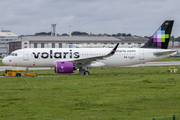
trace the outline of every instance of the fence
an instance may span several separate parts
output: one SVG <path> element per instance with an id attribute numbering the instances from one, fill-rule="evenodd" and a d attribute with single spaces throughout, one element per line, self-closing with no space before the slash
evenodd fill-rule
<path id="1" fill-rule="evenodd" d="M 152 120 L 179 120 L 179 116 L 172 115 L 174 116 L 170 117 L 162 118 L 157 119 L 153 118 Z"/>

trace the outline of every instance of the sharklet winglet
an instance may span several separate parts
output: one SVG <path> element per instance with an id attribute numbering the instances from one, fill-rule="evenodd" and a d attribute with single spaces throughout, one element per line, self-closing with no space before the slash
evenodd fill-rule
<path id="1" fill-rule="evenodd" d="M 117 44 L 113 49 L 110 54 L 114 54 L 115 53 L 117 48 L 118 48 L 119 44 L 118 42 Z"/>

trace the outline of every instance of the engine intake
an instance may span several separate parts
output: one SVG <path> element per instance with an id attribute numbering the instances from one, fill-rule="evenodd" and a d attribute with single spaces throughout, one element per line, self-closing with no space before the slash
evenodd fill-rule
<path id="1" fill-rule="evenodd" d="M 59 61 L 56 63 L 56 66 L 54 70 L 55 70 L 55 73 L 73 73 L 73 63 L 69 62 L 65 62 Z"/>

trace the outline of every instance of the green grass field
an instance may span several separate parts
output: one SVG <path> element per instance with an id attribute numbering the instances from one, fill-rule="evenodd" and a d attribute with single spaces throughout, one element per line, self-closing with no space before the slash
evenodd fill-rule
<path id="1" fill-rule="evenodd" d="M 6 65 L 2 63 L 2 60 L 0 60 L 0 66 L 4 66 Z"/>
<path id="2" fill-rule="evenodd" d="M 152 120 L 152 118 L 158 118 L 169 117 L 173 115 L 180 115 L 180 70 L 176 73 L 168 73 L 169 66 L 161 66 L 159 67 L 147 67 L 127 68 L 129 67 L 121 68 L 107 68 L 103 69 L 97 68 L 89 70 L 91 74 L 90 76 L 80 76 L 77 71 L 74 73 L 69 75 L 53 76 L 27 77 L 0 77 L 0 119 L 7 120 L 22 120 L 26 119 L 31 120 L 98 120 Z M 42 71 L 29 71 L 33 73 L 35 72 L 41 75 L 53 75 L 53 70 L 44 70 Z M 177 69 L 180 69 L 180 66 L 176 66 Z"/>

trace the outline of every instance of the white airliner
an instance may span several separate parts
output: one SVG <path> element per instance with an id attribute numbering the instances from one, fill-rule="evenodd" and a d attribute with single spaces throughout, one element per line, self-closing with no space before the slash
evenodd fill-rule
<path id="1" fill-rule="evenodd" d="M 73 70 L 75 70 L 79 68 L 79 74 L 82 75 L 89 75 L 88 68 L 103 67 L 119 67 L 132 65 L 151 61 L 164 58 L 169 56 L 170 54 L 174 54 L 178 53 L 174 50 L 167 49 L 172 28 L 174 21 L 172 20 L 168 20 L 164 22 L 154 34 L 151 38 L 143 47 L 139 48 L 118 48 L 119 42 L 113 49 L 111 48 L 30 48 L 17 50 L 11 53 L 10 55 L 3 59 L 3 63 L 7 65 L 18 67 L 54 67 L 55 72 L 58 73 L 73 73 Z"/>

